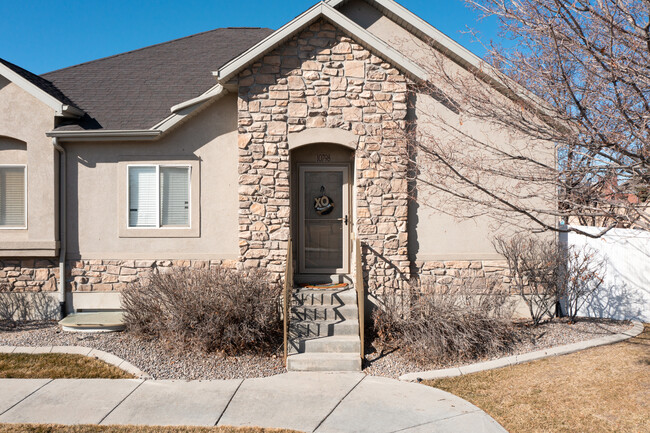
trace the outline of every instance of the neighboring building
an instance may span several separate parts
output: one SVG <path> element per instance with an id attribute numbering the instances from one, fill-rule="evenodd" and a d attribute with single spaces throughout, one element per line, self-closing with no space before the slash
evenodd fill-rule
<path id="1" fill-rule="evenodd" d="M 406 103 L 413 99 L 433 110 L 448 110 L 441 103 L 410 86 L 428 77 L 417 61 L 423 40 L 469 71 L 481 60 L 392 0 L 331 0 L 319 3 L 277 31 L 258 28 L 222 28 L 37 76 L 6 61 L 0 61 L 0 281 L 16 292 L 46 291 L 57 293 L 63 268 L 68 310 L 119 308 L 119 290 L 153 269 L 175 265 L 201 268 L 217 265 L 267 268 L 279 280 L 285 272 L 288 240 L 293 239 L 296 277 L 303 280 L 345 278 L 354 270 L 353 238 L 362 240 L 365 280 L 370 296 L 384 290 L 399 290 L 413 273 L 431 275 L 444 284 L 465 276 L 503 273 L 504 264 L 490 244 L 489 215 L 462 222 L 409 200 L 405 142 L 393 134 L 414 119 Z"/>

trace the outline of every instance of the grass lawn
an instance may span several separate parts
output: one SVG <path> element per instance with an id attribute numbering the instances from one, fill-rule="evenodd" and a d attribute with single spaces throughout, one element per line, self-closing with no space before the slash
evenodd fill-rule
<path id="1" fill-rule="evenodd" d="M 132 378 L 135 377 L 116 367 L 96 359 L 80 355 L 51 353 L 45 354 L 0 354 L 0 378 L 51 378 L 55 379 L 62 378 Z"/>
<path id="2" fill-rule="evenodd" d="M 511 433 L 577 432 L 650 432 L 650 324 L 646 324 L 643 333 L 637 337 L 618 344 L 594 348 L 572 354 L 459 377 L 429 381 L 425 383 L 460 396 L 486 411 Z"/>
<path id="3" fill-rule="evenodd" d="M 296 431 L 284 429 L 267 429 L 256 427 L 175 427 L 131 426 L 108 426 L 86 425 L 74 425 L 68 426 L 64 425 L 42 424 L 0 424 L 0 433 L 101 433 L 198 433 L 300 433 Z"/>

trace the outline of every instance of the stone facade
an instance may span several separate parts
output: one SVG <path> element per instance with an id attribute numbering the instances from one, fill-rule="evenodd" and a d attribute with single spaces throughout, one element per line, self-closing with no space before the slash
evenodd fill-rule
<path id="1" fill-rule="evenodd" d="M 66 290 L 82 292 L 100 292 L 121 291 L 130 283 L 138 281 L 154 271 L 163 273 L 174 267 L 189 267 L 197 269 L 205 269 L 218 266 L 235 268 L 238 262 L 233 260 L 76 260 L 66 262 Z M 27 292 L 52 292 L 58 290 L 59 269 L 57 260 L 25 259 L 23 260 L 0 260 L 0 291 Z"/>
<path id="2" fill-rule="evenodd" d="M 0 291 L 31 292 L 49 292 L 57 290 L 57 282 L 59 274 L 58 262 L 54 260 L 38 259 L 0 259 Z"/>
<path id="3" fill-rule="evenodd" d="M 166 272 L 173 267 L 189 267 L 197 269 L 205 269 L 218 266 L 235 267 L 237 261 L 227 260 L 79 260 L 77 261 L 69 261 L 67 265 L 67 289 L 80 292 L 111 291 L 121 291 L 130 283 L 136 282 L 153 272 Z"/>
<path id="4" fill-rule="evenodd" d="M 359 137 L 355 158 L 355 181 L 356 231 L 364 243 L 364 265 L 370 292 L 382 288 L 398 288 L 409 272 L 407 224 L 407 168 L 406 145 L 395 132 L 405 127 L 407 112 L 407 79 L 395 68 L 370 52 L 325 21 L 318 21 L 239 74 L 238 126 L 239 166 L 239 241 L 241 261 L 245 267 L 266 267 L 280 280 L 285 268 L 287 242 L 290 235 L 290 154 L 288 144 L 288 134 L 310 128 L 331 127 L 351 131 Z"/>
<path id="5" fill-rule="evenodd" d="M 485 279 L 492 278 L 501 283 L 501 287 L 505 290 L 510 290 L 510 282 L 508 264 L 503 260 L 485 260 L 481 261 L 418 261 L 414 263 L 414 268 L 413 273 L 422 279 L 425 279 L 436 287 L 454 286 L 459 287 L 467 284 L 469 280 L 476 279 Z"/>

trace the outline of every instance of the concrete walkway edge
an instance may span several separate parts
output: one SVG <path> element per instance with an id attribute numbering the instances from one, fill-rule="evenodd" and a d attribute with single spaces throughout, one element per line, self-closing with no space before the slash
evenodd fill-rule
<path id="1" fill-rule="evenodd" d="M 221 426 L 256 426 L 270 428 L 282 428 L 311 433 L 465 433 L 508 433 L 494 419 L 477 407 L 459 397 L 433 387 L 356 373 L 291 372 L 264 378 L 202 381 L 119 379 L 0 379 L 0 423 L 132 425 Z"/>
<path id="2" fill-rule="evenodd" d="M 630 322 L 634 325 L 628 330 L 621 333 L 575 343 L 559 346 L 518 355 L 514 355 L 494 360 L 457 367 L 451 368 L 425 371 L 405 374 L 399 377 L 399 380 L 409 382 L 418 382 L 422 380 L 428 380 L 452 377 L 505 367 L 550 357 L 569 354 L 582 350 L 599 346 L 617 343 L 637 336 L 643 332 L 644 326 L 642 322 L 634 320 Z"/>
<path id="3" fill-rule="evenodd" d="M 151 379 L 151 376 L 141 370 L 125 360 L 113 354 L 93 348 L 81 346 L 42 346 L 38 347 L 24 346 L 0 346 L 0 353 L 8 353 L 37 354 L 52 353 L 73 354 L 85 356 L 100 360 L 108 364 L 113 365 L 140 379 Z"/>

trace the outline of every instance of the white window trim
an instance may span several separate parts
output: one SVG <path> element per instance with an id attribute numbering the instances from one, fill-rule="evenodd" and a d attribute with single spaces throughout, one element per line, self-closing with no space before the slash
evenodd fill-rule
<path id="1" fill-rule="evenodd" d="M 192 228 L 192 166 L 189 164 L 166 164 L 127 164 L 126 177 L 126 216 L 127 230 L 187 230 Z M 160 167 L 183 168 L 188 168 L 188 226 L 161 226 L 160 198 Z M 131 167 L 154 167 L 156 170 L 156 226 L 152 227 L 146 227 L 130 226 L 130 217 L 129 219 L 130 204 L 129 175 Z"/>
<path id="2" fill-rule="evenodd" d="M 27 171 L 28 169 L 26 164 L 0 164 L 0 168 L 20 167 L 24 168 L 24 218 L 25 224 L 22 226 L 6 226 L 0 225 L 0 230 L 26 230 L 28 222 L 28 180 Z"/>

